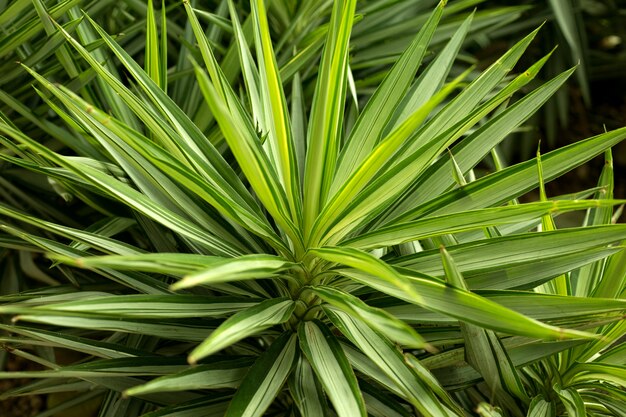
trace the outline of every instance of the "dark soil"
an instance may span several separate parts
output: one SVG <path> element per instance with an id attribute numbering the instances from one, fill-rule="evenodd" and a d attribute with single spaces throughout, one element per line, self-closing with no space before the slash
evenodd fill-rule
<path id="1" fill-rule="evenodd" d="M 38 395 L 33 395 L 29 396 L 14 397 L 3 400 L 0 400 L 0 416 L 5 417 L 32 417 L 45 410 L 45 397 Z M 9 359 L 6 368 L 7 372 L 41 370 L 40 366 L 15 355 L 9 355 Z M 0 394 L 24 385 L 30 381 L 26 379 L 18 379 L 8 380 L 0 379 Z"/>

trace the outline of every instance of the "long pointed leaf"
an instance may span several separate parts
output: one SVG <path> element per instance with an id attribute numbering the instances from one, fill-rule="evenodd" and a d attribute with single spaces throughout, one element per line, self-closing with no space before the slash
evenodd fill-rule
<path id="1" fill-rule="evenodd" d="M 338 272 L 359 282 L 398 298 L 479 326 L 498 331 L 546 339 L 556 339 L 592 337 L 592 335 L 584 332 L 562 329 L 536 321 L 470 292 L 447 286 L 439 280 L 413 277 L 409 279 L 381 261 L 366 253 L 349 248 L 328 248 L 315 249 L 316 254 L 326 260 L 354 268 L 357 270 L 339 270 Z"/>
<path id="2" fill-rule="evenodd" d="M 125 391 L 125 395 L 136 396 L 151 393 L 185 391 L 189 390 L 206 389 L 237 388 L 240 384 L 252 364 L 252 360 L 238 358 L 238 359 L 218 361 L 208 364 L 199 365 L 181 372 L 156 378 L 142 385 L 136 386 Z"/>
<path id="3" fill-rule="evenodd" d="M 313 415 L 323 417 L 327 416 L 327 403 L 320 384 L 315 375 L 311 366 L 308 362 L 305 357 L 300 355 L 288 382 L 290 391 L 297 406 L 303 416 Z"/>
<path id="4" fill-rule="evenodd" d="M 291 218 L 285 191 L 277 178 L 277 174 L 268 159 L 265 153 L 260 147 L 260 142 L 238 127 L 237 123 L 232 117 L 225 103 L 221 101 L 218 92 L 209 80 L 205 72 L 196 66 L 196 73 L 202 92 L 219 124 L 229 145 L 251 185 L 266 208 L 289 235 L 298 249 L 302 244 L 300 234 Z"/>
<path id="5" fill-rule="evenodd" d="M 374 148 L 395 108 L 407 89 L 421 63 L 426 50 L 443 13 L 445 2 L 440 2 L 427 21 L 387 75 L 376 91 L 359 117 L 341 153 L 333 182 L 332 194 L 340 187 L 349 176 Z M 415 110 L 422 106 L 414 106 Z"/>
<path id="6" fill-rule="evenodd" d="M 298 336 L 301 348 L 324 388 L 339 417 L 353 417 L 358 416 L 363 417 L 367 415 L 361 393 L 354 373 L 338 342 L 327 327 L 322 323 L 314 321 L 301 322 L 298 331 Z"/>
<path id="7" fill-rule="evenodd" d="M 415 407 L 422 413 L 429 416 L 443 416 L 447 415 L 433 393 L 429 389 L 411 370 L 407 365 L 402 356 L 390 343 L 370 329 L 362 320 L 355 319 L 348 314 L 338 309 L 329 307 L 324 309 L 329 317 L 342 333 L 347 337 L 383 371 L 403 393 L 411 403 Z"/>
<path id="8" fill-rule="evenodd" d="M 296 224 L 300 224 L 301 208 L 299 170 L 293 141 L 289 115 L 278 68 L 275 58 L 265 7 L 264 0 L 255 0 L 251 2 L 255 31 L 255 40 L 257 47 L 257 59 L 259 63 L 260 73 L 261 96 L 264 101 L 265 117 L 265 124 L 268 129 L 268 142 L 282 182 L 285 188 L 291 211 L 291 217 Z"/>
<path id="9" fill-rule="evenodd" d="M 462 333 L 465 340 L 465 357 L 467 362 L 482 375 L 486 383 L 500 404 L 506 408 L 512 408 L 515 413 L 515 406 L 511 405 L 512 396 L 526 402 L 528 401 L 528 397 L 520 378 L 501 342 L 494 332 L 464 322 L 460 323 Z M 453 285 L 460 289 L 467 290 L 465 280 L 447 251 L 441 247 L 442 261 L 447 280 Z"/>
<path id="10" fill-rule="evenodd" d="M 349 38 L 353 22 L 356 0 L 348 0 L 334 3 L 329 32 L 326 41 L 322 58 L 316 90 L 312 106 L 308 131 L 307 135 L 309 147 L 306 160 L 304 184 L 304 225 L 305 231 L 311 228 L 326 199 L 335 169 L 336 159 L 338 155 L 341 138 L 340 120 L 342 120 L 347 81 L 348 49 Z"/>
<path id="11" fill-rule="evenodd" d="M 186 276 L 181 280 L 170 286 L 174 290 L 178 290 L 204 284 L 218 283 L 232 281 L 236 281 L 248 279 L 257 279 L 271 277 L 286 269 L 292 268 L 296 265 L 279 257 L 269 255 L 248 255 L 232 259 L 225 259 L 214 262 L 209 268 Z"/>
<path id="12" fill-rule="evenodd" d="M 231 317 L 215 330 L 211 335 L 192 351 L 188 357 L 189 363 L 195 363 L 199 360 L 229 346 L 234 343 L 251 335 L 259 333 L 275 325 L 283 323 L 290 318 L 295 308 L 295 301 L 283 298 L 277 298 L 264 301 L 257 305 L 241 311 Z"/>
<path id="13" fill-rule="evenodd" d="M 259 357 L 246 376 L 231 402 L 225 416 L 230 417 L 260 417 L 272 403 L 289 376 L 298 357 L 296 334 L 287 332 L 274 341 L 268 350 Z"/>
<path id="14" fill-rule="evenodd" d="M 341 245 L 357 247 L 361 249 L 369 249 L 394 245 L 415 240 L 451 233 L 456 233 L 472 229 L 511 223 L 520 223 L 539 218 L 543 215 L 582 209 L 589 207 L 610 206 L 612 202 L 596 200 L 592 201 L 563 201 L 541 202 L 469 211 L 441 216 L 431 217 L 414 221 L 381 228 L 373 232 L 366 233 L 346 241 Z M 613 204 L 622 204 L 619 200 Z"/>
<path id="15" fill-rule="evenodd" d="M 413 348 L 430 348 L 421 336 L 412 328 L 383 310 L 375 308 L 369 306 L 358 298 L 350 294 L 328 286 L 315 286 L 310 289 L 318 296 L 331 305 L 352 316 L 360 319 L 366 322 L 373 328 L 377 330 L 391 340 L 401 345 Z"/>

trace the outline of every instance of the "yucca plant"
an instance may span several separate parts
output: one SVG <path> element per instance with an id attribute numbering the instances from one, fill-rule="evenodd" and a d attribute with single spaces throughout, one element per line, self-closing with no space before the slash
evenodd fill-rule
<path id="1" fill-rule="evenodd" d="M 2 114 L 0 156 L 12 178 L 30 172 L 82 209 L 74 216 L 48 211 L 40 197 L 6 192 L 0 205 L 3 254 L 45 253 L 50 271 L 32 273 L 49 284 L 21 291 L 13 258 L 5 261 L 8 276 L 16 278 L 0 299 L 0 312 L 13 320 L 2 325 L 2 341 L 12 352 L 48 368 L 42 371 L 1 373 L 0 377 L 41 379 L 0 396 L 70 393 L 77 395 L 45 412 L 47 416 L 100 396 L 99 416 L 336 416 L 593 415 L 623 415 L 626 350 L 618 342 L 624 333 L 625 226 L 612 223 L 614 207 L 624 201 L 614 199 L 610 148 L 626 137 L 626 128 L 601 134 L 508 168 L 500 166 L 496 147 L 556 92 L 575 70 L 566 71 L 519 99 L 517 93 L 529 87 L 550 56 L 510 74 L 538 31 L 530 33 L 476 78 L 472 69 L 451 72 L 472 22 L 472 14 L 458 24 L 443 48 L 426 65 L 422 64 L 446 7 L 437 4 L 394 64 L 385 74 L 361 110 L 345 109 L 361 99 L 350 66 L 350 36 L 369 15 L 355 16 L 356 0 L 318 3 L 332 9 L 321 39 L 321 59 L 299 56 L 280 67 L 270 29 L 295 10 L 314 13 L 309 4 L 279 1 L 270 20 L 263 0 L 253 0 L 246 26 L 240 23 L 246 10 L 224 1 L 230 19 L 184 4 L 187 32 L 198 46 L 184 41 L 192 71 L 173 72 L 198 87 L 207 106 L 188 109 L 168 69 L 165 7 L 160 20 L 149 2 L 143 67 L 87 14 L 76 18 L 82 41 L 50 19 L 50 33 L 69 54 L 56 57 L 84 69 L 71 85 L 56 84 L 31 65 L 22 65 L 36 83 L 34 90 L 59 119 L 45 124 L 62 144 L 59 148 Z M 542 185 L 604 152 L 607 164 L 595 189 L 548 198 Z M 217 57 L 221 42 L 200 23 L 199 15 L 228 30 L 243 81 L 236 90 Z M 586 209 L 584 227 L 558 229 L 554 216 Z M 477 179 L 473 168 L 491 158 L 498 170 Z M 74 363 L 62 365 L 58 353 L 69 350 L 80 354 Z M 537 188 L 541 201 L 521 204 L 516 199 Z M 42 20 L 48 16 L 43 3 L 37 2 Z"/>

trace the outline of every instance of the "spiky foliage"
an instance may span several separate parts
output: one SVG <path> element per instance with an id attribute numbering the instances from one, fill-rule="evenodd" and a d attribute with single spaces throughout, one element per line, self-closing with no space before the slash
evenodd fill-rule
<path id="1" fill-rule="evenodd" d="M 614 205 L 610 148 L 626 137 L 626 129 L 608 132 L 507 168 L 499 166 L 497 146 L 546 102 L 574 71 L 566 71 L 519 98 L 517 93 L 529 87 L 549 56 L 515 73 L 511 72 L 538 31 L 532 32 L 484 71 L 463 70 L 457 54 L 472 26 L 473 13 L 461 21 L 439 21 L 477 2 L 458 2 L 445 9 L 443 1 L 426 15 L 409 13 L 382 61 L 358 61 L 359 51 L 384 52 L 370 37 L 384 27 L 396 4 L 366 2 L 358 15 L 356 0 L 329 2 L 275 2 L 269 17 L 263 0 L 253 0 L 248 10 L 223 1 L 214 14 L 185 3 L 167 12 L 184 14 L 186 23 L 176 72 L 168 69 L 167 13 L 147 9 L 144 66 L 88 15 L 69 14 L 74 20 L 60 27 L 47 17 L 46 4 L 37 0 L 37 20 L 56 42 L 50 47 L 73 81 L 55 84 L 58 68 L 26 62 L 21 66 L 34 81 L 39 100 L 59 118 L 42 120 L 22 105 L 23 114 L 38 130 L 3 115 L 0 129 L 7 174 L 43 181 L 82 210 L 73 215 L 49 209 L 40 196 L 6 191 L 0 206 L 3 254 L 11 285 L 0 299 L 0 313 L 13 318 L 2 340 L 15 353 L 43 365 L 47 371 L 0 373 L 2 378 L 29 377 L 42 379 L 2 396 L 75 391 L 78 397 L 56 406 L 55 412 L 102 394 L 101 416 L 259 416 L 264 415 L 351 416 L 576 415 L 619 415 L 625 382 L 624 347 L 615 343 L 624 333 L 624 225 L 611 224 Z M 596 189 L 548 199 L 542 185 L 604 152 L 607 163 Z M 22 268 L 47 285 L 26 290 L 12 258 L 33 259 L 29 254 L 45 254 L 52 269 L 45 273 L 26 261 Z M 584 227 L 557 229 L 555 215 L 585 209 Z M 477 179 L 472 169 L 488 158 L 496 161 L 497 171 Z M 61 365 L 55 354 L 64 349 L 82 354 L 75 364 Z M 538 187 L 541 201 L 519 204 L 517 198 Z M 435 57 L 427 56 L 428 48 L 443 43 Z M 283 39 L 273 42 L 271 34 L 283 30 Z M 407 43 L 406 31 L 420 27 Z M 393 50 L 404 40 L 401 56 Z"/>

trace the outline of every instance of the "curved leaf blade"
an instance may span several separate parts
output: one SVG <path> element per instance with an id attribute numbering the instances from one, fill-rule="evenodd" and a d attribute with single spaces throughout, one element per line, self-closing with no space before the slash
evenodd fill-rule
<path id="1" fill-rule="evenodd" d="M 132 396 L 164 392 L 173 392 L 204 389 L 237 388 L 240 384 L 252 364 L 252 360 L 239 358 L 238 359 L 219 361 L 214 363 L 193 367 L 178 373 L 163 376 L 152 380 L 144 384 L 133 387 L 124 392 L 125 395 Z"/>
<path id="2" fill-rule="evenodd" d="M 386 340 L 375 332 L 361 320 L 356 319 L 348 314 L 334 307 L 324 307 L 324 311 L 341 332 L 348 338 L 386 374 L 416 409 L 425 415 L 432 416 L 447 416 L 439 401 L 425 383 L 419 379 L 408 366 L 399 351 Z"/>
<path id="3" fill-rule="evenodd" d="M 316 321 L 301 322 L 298 328 L 298 335 L 300 346 L 324 388 L 339 417 L 367 417 L 363 398 L 353 371 L 337 340 L 325 325 Z"/>
<path id="4" fill-rule="evenodd" d="M 237 258 L 215 260 L 207 269 L 188 275 L 171 286 L 171 290 L 177 290 L 205 284 L 207 285 L 232 281 L 238 281 L 250 279 L 258 279 L 276 276 L 279 272 L 296 266 L 297 265 L 278 256 L 268 255 L 245 255 Z"/>
<path id="5" fill-rule="evenodd" d="M 224 417 L 260 417 L 272 403 L 289 376 L 299 356 L 297 348 L 297 334 L 286 332 L 273 342 L 269 349 L 257 359 L 246 376 L 232 400 Z"/>
<path id="6" fill-rule="evenodd" d="M 588 333 L 554 327 L 529 318 L 471 292 L 449 286 L 438 280 L 423 275 L 423 278 L 409 277 L 401 274 L 392 267 L 368 254 L 351 248 L 327 247 L 313 250 L 317 255 L 324 259 L 354 268 L 353 270 L 337 270 L 340 274 L 392 296 L 482 327 L 511 334 L 516 334 L 545 339 L 587 338 L 595 336 Z"/>
<path id="7" fill-rule="evenodd" d="M 190 353 L 187 360 L 192 364 L 196 363 L 201 359 L 221 350 L 251 335 L 259 333 L 273 326 L 286 322 L 291 316 L 295 308 L 295 301 L 285 298 L 276 298 L 267 300 L 247 309 L 237 313 L 225 321 L 207 338 Z"/>
<path id="8" fill-rule="evenodd" d="M 402 321 L 389 314 L 384 310 L 369 306 L 364 302 L 351 294 L 329 286 L 315 286 L 310 288 L 317 296 L 333 306 L 354 317 L 359 318 L 364 321 L 391 340 L 401 345 L 412 348 L 432 350 L 432 347 L 411 327 Z"/>
<path id="9" fill-rule="evenodd" d="M 306 158 L 304 184 L 304 227 L 306 232 L 311 228 L 327 197 L 334 172 L 340 144 L 341 127 L 347 83 L 348 53 L 348 44 L 354 18 L 356 0 L 348 0 L 334 3 L 329 29 L 320 66 L 319 75 L 310 115 L 307 135 L 309 147 Z"/>

